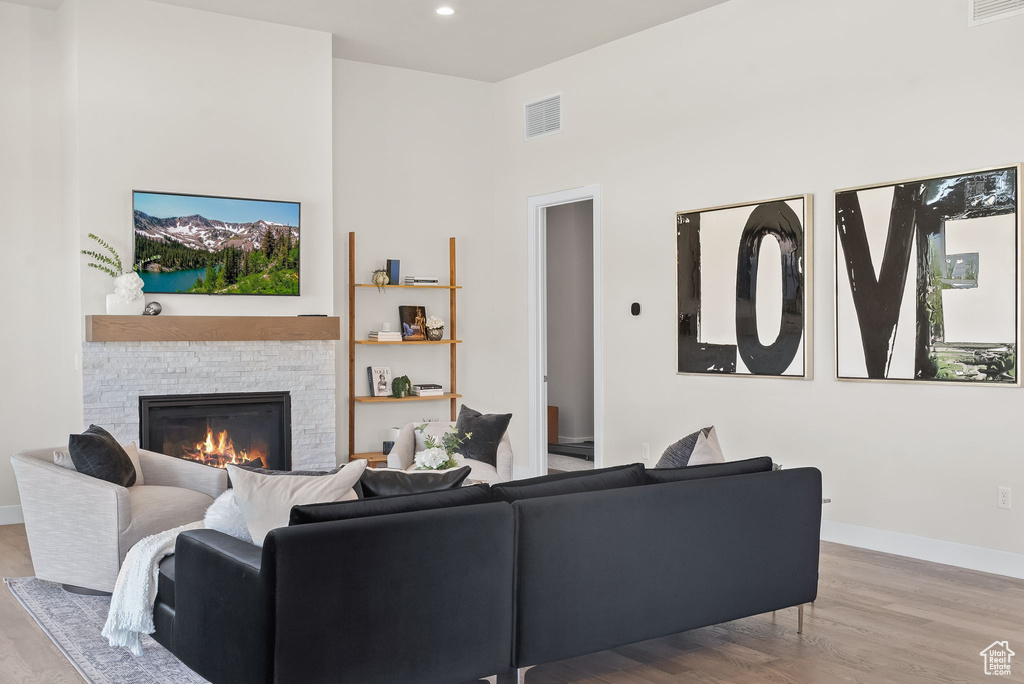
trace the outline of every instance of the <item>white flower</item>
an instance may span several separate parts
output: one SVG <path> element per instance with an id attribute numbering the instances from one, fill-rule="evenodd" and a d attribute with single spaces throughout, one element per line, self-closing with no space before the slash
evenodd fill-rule
<path id="1" fill-rule="evenodd" d="M 117 300 L 122 303 L 126 303 L 134 300 L 142 296 L 143 282 L 140 276 L 133 271 L 120 275 L 114 279 L 114 287 Z"/>
<path id="2" fill-rule="evenodd" d="M 417 453 L 415 456 L 415 464 L 418 469 L 436 469 L 448 460 L 448 456 L 444 449 L 437 447 L 433 447 Z"/>
<path id="3" fill-rule="evenodd" d="M 426 328 L 431 329 L 443 328 L 445 324 L 443 320 L 435 316 L 430 316 L 426 322 Z"/>

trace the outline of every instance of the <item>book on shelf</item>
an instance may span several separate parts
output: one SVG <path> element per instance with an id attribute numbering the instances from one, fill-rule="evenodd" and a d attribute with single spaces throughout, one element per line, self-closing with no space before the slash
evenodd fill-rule
<path id="1" fill-rule="evenodd" d="M 413 384 L 412 387 L 413 389 L 428 390 L 432 390 L 434 389 L 439 390 L 443 388 L 440 384 L 428 383 L 422 383 L 420 384 Z"/>
<path id="2" fill-rule="evenodd" d="M 437 285 L 440 280 L 436 277 L 406 276 L 404 280 L 404 284 L 409 285 Z"/>
<path id="3" fill-rule="evenodd" d="M 397 331 L 379 332 L 381 331 L 370 331 L 369 336 L 369 340 L 382 341 L 402 341 L 402 337 L 401 332 Z"/>
<path id="4" fill-rule="evenodd" d="M 412 396 L 442 396 L 445 394 L 443 389 L 418 389 L 414 387 L 410 391 Z"/>

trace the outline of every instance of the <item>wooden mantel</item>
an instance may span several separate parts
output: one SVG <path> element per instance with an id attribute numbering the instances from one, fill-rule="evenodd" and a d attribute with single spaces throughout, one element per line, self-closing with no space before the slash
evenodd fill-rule
<path id="1" fill-rule="evenodd" d="M 336 317 L 304 316 L 185 316 L 179 315 L 131 316 L 89 315 L 85 319 L 85 341 L 92 342 L 160 341 L 266 341 L 340 340 L 340 319 Z"/>

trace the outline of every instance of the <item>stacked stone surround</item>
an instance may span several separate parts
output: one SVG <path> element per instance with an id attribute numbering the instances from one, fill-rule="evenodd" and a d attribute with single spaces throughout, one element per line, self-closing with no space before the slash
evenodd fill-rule
<path id="1" fill-rule="evenodd" d="M 200 394 L 210 393 L 289 391 L 291 400 L 292 468 L 298 470 L 333 468 L 336 464 L 335 393 L 335 341 L 259 341 L 252 342 L 87 342 L 83 344 L 84 417 L 86 425 L 93 423 L 105 427 L 121 441 L 139 440 L 139 397 L 145 395 Z"/>

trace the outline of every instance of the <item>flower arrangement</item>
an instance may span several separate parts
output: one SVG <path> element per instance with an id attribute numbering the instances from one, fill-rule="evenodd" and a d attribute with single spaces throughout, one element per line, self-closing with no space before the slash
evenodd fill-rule
<path id="1" fill-rule="evenodd" d="M 445 322 L 437 316 L 430 316 L 426 321 L 426 327 L 428 330 L 432 330 L 436 329 L 443 330 L 445 325 Z"/>
<path id="2" fill-rule="evenodd" d="M 444 470 L 459 467 L 456 450 L 473 436 L 470 432 L 464 433 L 461 438 L 457 429 L 453 426 L 446 431 L 439 440 L 432 435 L 426 435 L 425 440 L 426 449 L 415 455 L 416 470 Z M 416 427 L 416 431 L 423 432 L 428 424 L 423 424 Z"/>
<path id="3" fill-rule="evenodd" d="M 373 271 L 372 278 L 372 283 L 377 286 L 379 292 L 384 292 L 384 287 L 390 284 L 390 277 L 386 269 L 382 268 Z"/>

